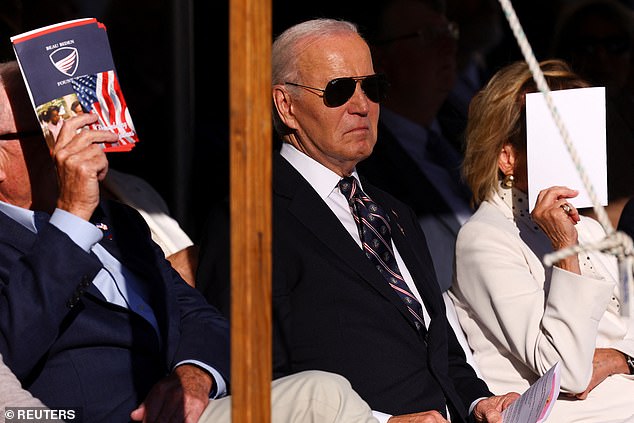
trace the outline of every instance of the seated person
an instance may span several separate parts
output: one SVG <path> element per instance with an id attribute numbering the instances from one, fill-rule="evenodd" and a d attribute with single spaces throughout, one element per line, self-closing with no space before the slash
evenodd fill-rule
<path id="1" fill-rule="evenodd" d="M 528 213 L 525 111 L 525 94 L 537 90 L 527 65 L 519 61 L 500 70 L 471 102 L 466 136 L 467 142 L 463 173 L 472 190 L 477 210 L 473 216 L 460 230 L 456 250 L 456 273 L 452 289 L 459 318 L 483 377 L 494 394 L 511 390 L 523 391 L 557 362 L 561 365 L 561 395 L 549 419 L 556 422 L 603 422 L 621 420 L 634 416 L 634 379 L 630 376 L 634 342 L 627 318 L 621 317 L 617 265 L 614 257 L 595 252 L 569 256 L 548 269 L 541 263 L 545 254 L 581 243 L 589 243 L 605 237 L 604 229 L 594 220 L 580 215 L 567 201 L 579 193 L 566 187 L 555 186 L 541 191 L 532 212 Z M 564 62 L 552 59 L 540 65 L 552 90 L 586 87 L 587 83 L 572 72 Z"/>
<path id="2" fill-rule="evenodd" d="M 159 247 L 151 241 L 149 229 L 137 211 L 117 202 L 100 201 L 100 182 L 106 175 L 109 163 L 100 144 L 117 141 L 117 134 L 86 128 L 98 119 L 94 114 L 79 115 L 65 121 L 51 153 L 39 130 L 16 61 L 0 65 L 0 251 L 0 354 L 25 388 L 51 408 L 80 408 L 84 422 L 162 421 L 167 416 L 176 421 L 229 422 L 230 402 L 226 396 L 229 379 L 229 334 L 227 321 L 170 267 Z M 295 421 L 374 422 L 370 409 L 340 376 L 312 371 L 274 382 L 272 390 L 272 414 L 279 422 Z"/>
<path id="3" fill-rule="evenodd" d="M 275 106 L 275 126 L 284 143 L 273 159 L 273 279 L 273 374 L 277 377 L 317 368 L 343 375 L 384 422 L 426 421 L 441 422 L 500 422 L 502 411 L 517 397 L 516 392 L 494 397 L 468 364 L 446 318 L 443 302 L 423 233 L 412 209 L 358 176 L 355 165 L 369 156 L 376 142 L 379 107 L 385 88 L 383 77 L 375 74 L 369 49 L 353 23 L 331 19 L 319 19 L 301 22 L 281 33 L 272 46 L 272 95 Z M 228 238 L 221 242 L 218 237 L 228 226 L 219 213 L 207 228 L 207 239 L 201 242 L 201 257 L 196 286 L 229 315 L 229 281 L 217 277 L 227 265 Z"/>

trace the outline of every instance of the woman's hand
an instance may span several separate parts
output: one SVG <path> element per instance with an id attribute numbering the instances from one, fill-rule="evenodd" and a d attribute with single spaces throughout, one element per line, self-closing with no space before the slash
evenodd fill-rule
<path id="1" fill-rule="evenodd" d="M 590 391 L 593 389 L 609 376 L 620 373 L 629 374 L 629 369 L 624 354 L 617 350 L 608 348 L 596 348 L 593 359 L 593 370 L 591 380 L 588 386 L 584 392 L 575 395 L 575 397 L 582 400 L 586 398 Z"/>
<path id="2" fill-rule="evenodd" d="M 556 186 L 541 191 L 538 196 L 535 207 L 531 214 L 533 221 L 537 223 L 550 240 L 554 250 L 571 247 L 577 244 L 578 240 L 578 234 L 575 227 L 576 223 L 580 220 L 579 214 L 575 207 L 567 202 L 568 198 L 573 198 L 578 195 L 578 191 L 564 187 Z M 573 255 L 561 260 L 556 266 L 572 272 L 580 274 L 579 262 L 577 256 Z"/>

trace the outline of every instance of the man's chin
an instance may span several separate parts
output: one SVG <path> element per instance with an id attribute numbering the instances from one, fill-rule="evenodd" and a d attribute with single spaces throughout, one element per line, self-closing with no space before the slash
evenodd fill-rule
<path id="1" fill-rule="evenodd" d="M 357 162 L 360 162 L 368 158 L 371 154 L 373 150 L 374 144 L 374 143 L 365 148 L 358 150 L 356 157 L 357 157 Z"/>

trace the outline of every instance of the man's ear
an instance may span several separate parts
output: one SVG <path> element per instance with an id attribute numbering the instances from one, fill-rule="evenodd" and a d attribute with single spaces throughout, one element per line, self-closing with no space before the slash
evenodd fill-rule
<path id="1" fill-rule="evenodd" d="M 273 102 L 281 121 L 290 129 L 297 129 L 298 125 L 294 115 L 292 100 L 290 94 L 283 85 L 275 85 L 273 88 Z"/>
<path id="2" fill-rule="evenodd" d="M 503 144 L 503 146 L 498 158 L 498 166 L 501 172 L 505 175 L 510 175 L 514 174 L 515 163 L 516 161 L 516 155 L 514 147 L 509 143 Z"/>

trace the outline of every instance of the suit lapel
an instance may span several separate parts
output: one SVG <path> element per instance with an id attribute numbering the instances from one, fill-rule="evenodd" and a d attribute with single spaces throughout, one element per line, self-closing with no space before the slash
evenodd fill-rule
<path id="1" fill-rule="evenodd" d="M 119 222 L 126 220 L 118 219 L 112 213 L 116 214 L 110 203 L 102 201 L 91 217 L 90 221 L 102 230 L 104 236 L 99 244 L 128 269 L 141 278 L 155 277 L 156 275 L 149 272 L 147 261 L 143 260 L 143 255 L 140 254 L 144 247 L 141 241 L 145 239 L 144 235 L 138 233 L 135 229 L 123 226 L 112 221 L 115 220 Z"/>
<path id="2" fill-rule="evenodd" d="M 323 244 L 324 248 L 329 249 L 381 295 L 392 303 L 401 313 L 406 320 L 413 326 L 406 307 L 403 302 L 371 263 L 334 214 L 303 177 L 284 159 L 278 156 L 276 160 L 276 168 L 274 184 L 274 191 L 276 196 L 288 198 L 288 211 L 294 216 Z"/>
<path id="3" fill-rule="evenodd" d="M 154 312 L 160 329 L 160 335 L 166 346 L 171 344 L 165 341 L 170 334 L 179 332 L 175 323 L 169 320 L 167 315 L 174 311 L 171 309 L 173 302 L 168 301 L 170 287 L 166 286 L 166 281 L 158 266 L 148 266 L 148 263 L 155 263 L 156 259 L 150 245 L 149 236 L 143 228 L 144 223 L 139 215 L 135 215 L 139 220 L 137 225 L 130 215 L 129 209 L 125 206 L 106 201 L 102 201 L 91 218 L 91 222 L 103 228 L 104 236 L 99 244 L 136 276 L 147 289 L 148 301 Z M 104 298 L 98 290 L 92 283 L 89 292 L 93 293 L 99 298 Z M 133 310 L 128 311 L 135 314 Z"/>

